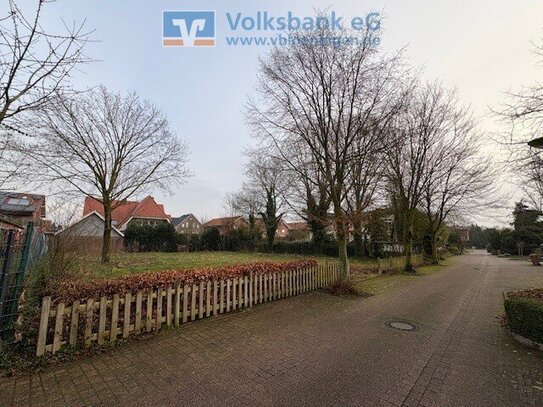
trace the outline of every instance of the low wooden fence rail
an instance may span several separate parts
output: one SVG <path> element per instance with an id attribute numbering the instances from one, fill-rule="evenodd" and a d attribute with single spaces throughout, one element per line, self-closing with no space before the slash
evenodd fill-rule
<path id="1" fill-rule="evenodd" d="M 36 355 L 40 356 L 48 352 L 56 353 L 65 345 L 80 345 L 89 346 L 94 343 L 101 345 L 108 341 L 113 344 L 118 338 L 126 338 L 148 332 L 160 330 L 164 325 L 168 327 L 244 308 L 249 308 L 257 304 L 289 297 L 326 286 L 339 278 L 339 266 L 336 262 L 312 266 L 308 268 L 267 274 L 243 276 L 221 280 L 203 281 L 189 285 L 158 287 L 145 291 L 115 295 L 111 298 L 103 296 L 98 300 L 90 298 L 83 301 L 76 301 L 71 304 L 60 303 L 54 304 L 51 297 L 45 297 L 42 303 Z"/>

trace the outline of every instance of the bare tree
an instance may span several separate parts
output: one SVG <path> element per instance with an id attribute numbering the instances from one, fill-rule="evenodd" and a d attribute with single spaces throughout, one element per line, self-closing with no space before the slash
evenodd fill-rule
<path id="1" fill-rule="evenodd" d="M 410 90 L 410 96 L 401 114 L 390 124 L 389 131 L 393 139 L 386 151 L 385 174 L 388 182 L 387 186 L 389 194 L 402 235 L 406 260 L 405 270 L 409 272 L 414 271 L 412 259 L 413 249 L 414 225 L 416 213 L 421 204 L 425 187 L 429 181 L 428 178 L 427 165 L 429 157 L 438 139 L 437 135 L 440 124 L 444 119 L 447 108 L 439 105 L 441 96 L 431 84 L 421 85 L 414 83 Z"/>
<path id="2" fill-rule="evenodd" d="M 303 152 L 301 145 L 299 150 L 293 151 L 287 165 L 284 165 L 282 170 L 284 183 L 283 190 L 283 198 L 285 205 L 291 213 L 295 214 L 307 223 L 311 231 L 312 240 L 314 247 L 318 250 L 322 248 L 327 238 L 327 230 L 330 222 L 329 211 L 331 204 L 326 182 L 322 179 L 318 170 L 312 161 L 309 154 Z M 276 152 L 272 149 L 268 149 L 268 154 L 277 159 L 281 160 L 281 152 Z"/>
<path id="3" fill-rule="evenodd" d="M 506 91 L 506 99 L 501 108 L 493 111 L 503 124 L 507 125 L 508 131 L 502 137 L 500 141 L 509 153 L 507 161 L 513 173 L 517 175 L 520 186 L 525 193 L 536 207 L 541 208 L 543 199 L 543 162 L 540 149 L 528 146 L 528 142 L 534 139 L 543 137 L 543 84 L 536 82 L 535 84 L 522 87 L 519 91 Z M 534 48 L 534 54 L 542 63 L 543 59 L 543 42 Z"/>
<path id="4" fill-rule="evenodd" d="M 281 160 L 273 158 L 267 158 L 263 157 L 263 151 L 258 150 L 254 150 L 248 153 L 251 158 L 246 172 L 253 189 L 259 192 L 263 204 L 259 212 L 263 222 L 264 226 L 268 250 L 272 252 L 276 232 L 279 224 L 284 215 L 284 212 L 280 212 L 284 205 L 282 192 L 284 191 L 284 175 Z"/>
<path id="5" fill-rule="evenodd" d="M 460 107 L 456 91 L 445 89 L 437 83 L 428 84 L 430 110 L 439 119 L 432 123 L 432 134 L 428 140 L 431 147 L 428 152 L 424 170 L 426 174 L 421 203 L 427 217 L 432 249 L 433 262 L 438 263 L 437 242 L 438 234 L 447 219 L 454 215 L 460 215 L 481 206 L 490 204 L 493 193 L 492 188 L 492 170 L 489 158 L 484 156 L 481 151 L 481 135 L 477 129 L 475 121 L 468 109 Z"/>
<path id="6" fill-rule="evenodd" d="M 245 173 L 247 178 L 239 192 L 227 196 L 227 206 L 233 209 L 233 212 L 242 213 L 248 216 L 251 232 L 261 234 L 261 228 L 256 224 L 257 216 L 261 218 L 267 243 L 268 250 L 272 250 L 278 225 L 285 214 L 281 211 L 285 205 L 283 197 L 285 189 L 284 172 L 280 160 L 263 155 L 263 151 L 253 149 L 246 152 L 250 159 L 247 165 Z"/>
<path id="7" fill-rule="evenodd" d="M 379 190 L 382 186 L 384 157 L 383 153 L 388 144 L 388 134 L 386 130 L 388 124 L 398 112 L 396 109 L 400 106 L 399 99 L 391 98 L 395 103 L 394 108 L 387 107 L 384 112 L 389 117 L 379 117 L 376 121 L 377 125 L 369 124 L 368 128 L 362 130 L 362 134 L 353 144 L 353 148 L 356 158 L 352 163 L 347 182 L 346 204 L 348 209 L 348 217 L 352 227 L 355 255 L 364 255 L 364 218 L 366 210 L 375 202 Z"/>
<path id="8" fill-rule="evenodd" d="M 297 164 L 293 157 L 297 152 L 307 152 L 309 163 L 315 168 L 320 179 L 325 185 L 333 210 L 340 262 L 344 279 L 349 277 L 349 264 L 347 252 L 348 226 L 345 204 L 346 195 L 349 189 L 347 185 L 351 164 L 358 159 L 353 145 L 363 133 L 375 111 L 388 101 L 387 97 L 396 89 L 391 84 L 398 79 L 395 73 L 396 63 L 380 57 L 377 49 L 365 41 L 355 46 L 344 44 L 329 46 L 317 45 L 306 38 L 313 36 L 317 38 L 336 36 L 339 34 L 319 30 L 311 33 L 304 32 L 304 37 L 297 46 L 273 49 L 266 59 L 260 61 L 260 70 L 257 90 L 261 96 L 259 101 L 249 102 L 249 121 L 258 135 L 268 142 L 268 147 L 274 149 L 289 167 L 295 169 Z"/>
<path id="9" fill-rule="evenodd" d="M 149 102 L 141 99 L 134 92 L 124 95 L 110 92 L 104 86 L 74 97 L 58 96 L 39 113 L 37 135 L 24 146 L 39 169 L 44 180 L 59 183 L 69 192 L 74 192 L 94 198 L 103 204 L 105 221 L 102 252 L 102 262 L 109 262 L 112 222 L 112 210 L 129 198 L 145 190 L 168 189 L 171 185 L 183 183 L 190 174 L 186 166 L 188 155 L 188 147 L 174 135 L 164 114 Z"/>
<path id="10" fill-rule="evenodd" d="M 15 0 L 6 0 L 8 11 L 0 19 L 0 168 L 0 185 L 17 174 L 21 166 L 20 158 L 10 160 L 6 159 L 16 153 L 11 140 L 25 132 L 28 127 L 29 113 L 35 112 L 45 107 L 57 91 L 69 92 L 69 81 L 71 73 L 83 64 L 91 61 L 84 55 L 83 51 L 91 33 L 85 30 L 84 23 L 71 25 L 65 24 L 63 32 L 52 32 L 42 25 L 42 17 L 44 9 L 55 0 L 35 0 L 36 6 L 32 14 L 23 12 Z"/>

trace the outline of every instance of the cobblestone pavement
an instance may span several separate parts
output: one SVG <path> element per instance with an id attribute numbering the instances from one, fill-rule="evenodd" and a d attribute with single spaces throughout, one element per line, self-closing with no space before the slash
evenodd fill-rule
<path id="1" fill-rule="evenodd" d="M 389 293 L 366 299 L 343 299 L 320 293 L 313 293 L 256 307 L 252 310 L 188 324 L 153 337 L 128 344 L 109 355 L 100 355 L 67 363 L 30 376 L 0 380 L 0 406 L 63 406 L 134 405 L 229 406 L 543 406 L 543 353 L 517 345 L 497 322 L 496 317 L 502 313 L 502 290 L 543 285 L 543 270 L 521 262 L 492 257 L 479 251 L 454 259 L 454 264 L 436 273 L 398 287 Z M 413 322 L 419 330 L 408 332 L 391 329 L 386 324 L 395 319 Z"/>

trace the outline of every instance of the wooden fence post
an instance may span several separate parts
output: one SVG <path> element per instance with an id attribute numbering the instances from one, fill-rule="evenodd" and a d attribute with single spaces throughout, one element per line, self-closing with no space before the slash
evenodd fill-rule
<path id="1" fill-rule="evenodd" d="M 52 351 L 53 354 L 57 352 L 61 347 L 63 329 L 63 325 L 65 305 L 64 303 L 57 304 L 55 324 L 54 331 L 54 337 Z"/>
<path id="2" fill-rule="evenodd" d="M 110 333 L 110 342 L 115 342 L 117 338 L 118 323 L 119 301 L 119 295 L 115 294 L 113 297 L 112 308 L 111 318 Z"/>
<path id="3" fill-rule="evenodd" d="M 194 321 L 196 318 L 196 302 L 197 286 L 194 282 L 192 285 L 191 292 L 191 308 L 190 312 L 191 316 L 191 321 Z"/>
<path id="4" fill-rule="evenodd" d="M 107 313 L 107 298 L 103 295 L 100 300 L 99 316 L 98 337 L 98 344 L 101 345 L 104 343 L 105 339 L 106 313 Z"/>
<path id="5" fill-rule="evenodd" d="M 172 323 L 172 288 L 169 284 L 166 290 L 166 327 L 170 327 Z"/>
<path id="6" fill-rule="evenodd" d="M 77 344 L 78 325 L 79 321 L 79 310 L 80 302 L 81 301 L 77 300 L 72 304 L 72 309 L 70 322 L 70 326 L 69 345 L 74 346 Z"/>
<path id="7" fill-rule="evenodd" d="M 244 304 L 247 309 L 249 306 L 249 292 L 248 294 L 249 286 L 248 277 L 246 274 L 244 277 Z"/>
<path id="8" fill-rule="evenodd" d="M 251 270 L 249 278 L 249 307 L 252 308 L 253 306 L 254 288 L 253 276 L 253 272 Z"/>
<path id="9" fill-rule="evenodd" d="M 51 301 L 51 297 L 44 297 L 42 301 L 41 314 L 40 321 L 38 339 L 36 356 L 42 356 L 45 352 L 48 325 Z"/>
<path id="10" fill-rule="evenodd" d="M 92 330 L 93 326 L 94 306 L 94 299 L 90 298 L 92 299 L 87 299 L 85 317 L 85 336 L 84 340 L 85 346 L 90 346 L 92 342 Z"/>
<path id="11" fill-rule="evenodd" d="M 150 288 L 147 294 L 146 315 L 146 332 L 151 332 L 152 328 L 152 321 L 153 301 L 153 292 Z"/>
<path id="12" fill-rule="evenodd" d="M 218 281 L 215 279 L 213 282 L 213 314 L 215 317 L 218 313 L 218 306 L 219 308 L 218 299 Z"/>
<path id="13" fill-rule="evenodd" d="M 180 283 L 177 283 L 175 288 L 175 292 L 174 319 L 174 323 L 175 327 L 180 325 L 181 317 L 181 288 Z"/>
<path id="14" fill-rule="evenodd" d="M 219 312 L 221 315 L 224 311 L 224 298 L 225 284 L 225 280 L 223 279 L 221 279 L 220 284 L 219 303 Z"/>
<path id="15" fill-rule="evenodd" d="M 123 335 L 122 335 L 125 339 L 129 336 L 130 330 L 131 305 L 132 298 L 130 292 L 129 292 L 125 294 L 124 305 L 123 326 Z"/>
<path id="16" fill-rule="evenodd" d="M 161 329 L 162 321 L 163 295 L 162 297 L 163 291 L 161 287 L 160 286 L 157 290 L 157 302 L 156 319 L 155 326 L 156 330 L 160 330 Z"/>
<path id="17" fill-rule="evenodd" d="M 138 290 L 136 294 L 136 306 L 135 311 L 136 309 L 134 331 L 136 335 L 139 335 L 141 331 L 141 327 L 142 307 L 142 291 Z"/>
<path id="18" fill-rule="evenodd" d="M 243 306 L 243 280 L 241 276 L 239 276 L 238 279 L 238 309 L 241 309 Z"/>
<path id="19" fill-rule="evenodd" d="M 230 296 L 231 280 L 229 279 L 227 279 L 226 284 L 226 313 L 230 312 L 231 304 L 230 300 Z"/>
<path id="20" fill-rule="evenodd" d="M 189 313 L 188 306 L 188 300 L 189 286 L 185 283 L 183 287 L 183 292 L 182 319 L 182 323 L 186 323 L 188 320 Z"/>
<path id="21" fill-rule="evenodd" d="M 206 288 L 206 308 L 205 313 L 206 317 L 210 317 L 211 313 L 211 281 L 207 281 Z"/>

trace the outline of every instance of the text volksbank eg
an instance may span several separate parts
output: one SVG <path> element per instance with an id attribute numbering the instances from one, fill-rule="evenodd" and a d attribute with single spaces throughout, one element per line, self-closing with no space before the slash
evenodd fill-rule
<path id="1" fill-rule="evenodd" d="M 380 14 L 373 12 L 363 16 L 358 16 L 348 19 L 333 11 L 327 15 L 311 16 L 298 16 L 290 11 L 283 15 L 274 15 L 266 11 L 259 11 L 254 15 L 245 15 L 240 12 L 225 12 L 225 18 L 228 28 L 235 33 L 241 32 L 245 33 L 250 32 L 268 33 L 307 30 L 306 31 L 322 29 L 340 33 L 342 30 L 349 29 L 356 31 L 367 31 L 371 32 L 378 31 L 381 27 Z M 216 45 L 216 11 L 163 11 L 163 45 L 178 47 L 207 47 Z"/>

